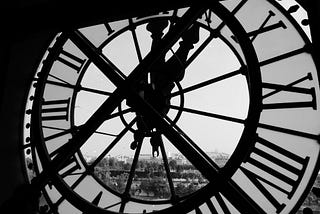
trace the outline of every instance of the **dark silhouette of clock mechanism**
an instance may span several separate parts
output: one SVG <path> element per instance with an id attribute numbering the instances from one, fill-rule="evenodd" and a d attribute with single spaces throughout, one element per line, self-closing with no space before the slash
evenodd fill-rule
<path id="1" fill-rule="evenodd" d="M 193 45 L 199 41 L 199 26 L 193 25 L 183 34 L 179 49 L 166 62 L 164 57 L 156 62 L 152 67 L 149 76 L 143 78 L 138 84 L 138 93 L 153 107 L 161 114 L 167 114 L 169 110 L 168 106 L 170 103 L 170 95 L 175 84 L 174 83 L 182 80 L 185 73 L 184 65 L 187 59 L 187 56 L 190 50 L 194 47 Z M 138 113 L 137 130 L 134 135 L 134 140 L 130 146 L 131 149 L 135 149 L 139 143 L 143 141 L 144 137 L 151 137 L 150 141 L 152 148 L 152 156 L 159 156 L 159 148 L 162 143 L 163 145 L 161 134 L 160 132 L 156 130 L 156 124 L 153 124 L 152 119 L 148 119 L 148 115 L 143 115 L 143 112 Z M 166 20 L 160 20 L 162 21 L 150 22 L 147 26 L 147 30 L 151 32 L 152 42 L 152 48 L 156 47 L 163 35 L 163 31 L 170 23 Z M 130 106 L 130 100 L 126 103 Z"/>

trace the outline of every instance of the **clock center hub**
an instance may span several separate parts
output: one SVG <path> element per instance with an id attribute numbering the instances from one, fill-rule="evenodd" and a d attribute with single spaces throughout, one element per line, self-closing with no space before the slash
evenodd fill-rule
<path id="1" fill-rule="evenodd" d="M 158 112 L 164 115 L 168 113 L 169 109 L 168 105 L 170 104 L 170 97 L 161 90 L 157 89 L 155 89 L 154 84 L 147 84 L 143 83 L 137 88 L 141 88 L 138 91 L 139 96 L 142 98 Z M 149 132 L 156 127 L 156 125 L 150 117 L 146 114 L 147 113 L 142 111 L 136 106 L 132 100 L 128 99 L 127 101 L 127 105 L 134 108 L 134 110 L 136 114 L 140 119 L 142 124 L 144 124 L 143 127 L 138 127 L 138 129 L 142 129 L 139 131 L 143 131 L 147 136 Z"/>

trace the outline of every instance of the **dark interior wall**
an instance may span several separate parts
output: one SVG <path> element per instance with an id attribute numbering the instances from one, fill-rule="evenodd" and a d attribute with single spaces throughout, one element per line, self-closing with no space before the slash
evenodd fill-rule
<path id="1" fill-rule="evenodd" d="M 49 38 L 49 33 L 43 33 L 41 34 L 34 34 L 21 40 L 10 41 L 10 45 L 2 43 L 8 42 L 8 40 L 2 41 L 1 42 L 6 48 L 0 50 L 6 52 L 7 57 L 5 62 L 1 62 L 2 66 L 1 73 L 1 100 L 0 113 L 1 117 L 0 140 L 0 167 L 1 171 L 0 182 L 0 187 L 1 191 L 0 198 L 0 204 L 9 197 L 18 186 L 26 182 L 23 166 L 24 162 L 21 148 L 23 140 L 21 135 L 23 126 L 24 107 L 30 85 L 31 79 L 40 59 Z"/>

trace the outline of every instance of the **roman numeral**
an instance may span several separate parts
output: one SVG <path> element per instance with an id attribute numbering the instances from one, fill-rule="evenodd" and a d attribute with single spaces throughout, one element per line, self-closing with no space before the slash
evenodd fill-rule
<path id="1" fill-rule="evenodd" d="M 82 174 L 86 171 L 81 171 L 82 167 L 81 164 L 80 164 L 76 154 L 73 154 L 58 170 L 61 177 L 63 178 L 74 175 Z M 69 149 L 70 145 L 67 142 L 49 154 L 49 157 L 53 159 L 67 149 Z"/>
<path id="2" fill-rule="evenodd" d="M 218 214 L 218 213 L 213 204 L 211 200 L 209 200 L 206 202 L 206 206 L 207 205 L 209 210 L 210 210 L 212 214 Z"/>
<path id="3" fill-rule="evenodd" d="M 80 171 L 82 168 L 77 157 L 76 158 L 76 154 L 73 154 L 59 169 L 59 173 L 62 178 L 66 178 L 64 177 L 80 174 L 82 174 L 85 173 Z M 57 149 L 49 154 L 50 159 L 51 158 L 54 158 L 66 149 L 70 145 L 67 143 L 65 143 Z M 77 171 L 79 172 L 76 172 Z"/>
<path id="4" fill-rule="evenodd" d="M 63 49 L 60 53 L 60 54 L 57 59 L 59 61 L 71 68 L 78 72 L 79 73 L 84 65 L 86 60 L 84 59 L 79 58 L 79 57 L 72 54 L 64 50 Z"/>
<path id="5" fill-rule="evenodd" d="M 300 181 L 303 176 L 309 161 L 309 157 L 303 158 L 267 140 L 257 136 L 257 142 L 250 156 L 246 159 L 245 164 L 240 165 L 240 169 L 244 174 L 276 209 L 279 214 L 285 205 L 276 199 L 272 193 L 267 189 L 263 183 L 284 194 L 285 194 L 288 199 L 291 199 L 299 185 Z M 271 181 L 274 177 L 282 183 Z M 248 167 L 248 164 L 255 167 Z"/>
<path id="6" fill-rule="evenodd" d="M 60 170 L 60 175 L 64 178 L 68 176 L 73 175 L 73 173 L 76 173 L 74 172 L 81 169 L 81 166 L 79 162 L 78 161 L 78 160 L 74 154 L 62 167 Z"/>
<path id="7" fill-rule="evenodd" d="M 281 21 L 280 21 L 277 23 L 270 25 L 266 26 L 267 24 L 274 15 L 275 17 L 275 13 L 274 12 L 270 10 L 268 15 L 264 21 L 258 29 L 250 32 L 248 34 L 251 38 L 252 43 L 260 33 L 261 34 L 269 31 L 274 30 L 278 28 L 282 28 L 285 29 L 287 28 L 283 22 Z"/>
<path id="8" fill-rule="evenodd" d="M 68 112 L 69 108 L 70 98 L 67 99 L 57 100 L 43 101 L 42 106 L 42 110 L 41 114 L 42 118 L 43 121 L 54 120 L 64 120 L 68 121 L 68 116 L 69 116 Z"/>
<path id="9" fill-rule="evenodd" d="M 273 16 L 275 16 L 275 14 L 274 12 L 270 10 L 268 15 L 259 28 L 248 33 L 247 35 L 250 37 L 252 43 L 258 36 L 258 35 L 274 30 L 280 28 L 286 29 L 287 28 L 285 24 L 281 21 L 280 21 L 276 23 L 267 25 Z M 232 37 L 237 43 L 237 39 L 233 36 Z"/>
<path id="10" fill-rule="evenodd" d="M 210 199 L 206 200 L 203 204 L 198 207 L 197 207 L 191 212 L 189 212 L 189 214 L 193 213 L 194 214 L 205 214 L 209 213 L 216 214 L 223 212 L 225 214 L 229 214 L 233 213 L 236 209 L 231 203 L 224 198 L 223 198 L 221 193 L 217 193 Z M 227 203 L 228 201 L 229 203 L 229 204 Z"/>
<path id="11" fill-rule="evenodd" d="M 307 80 L 312 80 L 312 76 L 309 72 L 306 76 L 299 79 L 289 84 L 285 85 L 276 84 L 272 83 L 262 83 L 262 87 L 268 89 L 273 89 L 273 91 L 263 95 L 263 99 L 265 99 L 274 95 L 282 91 L 283 91 L 304 95 L 311 97 L 311 101 L 288 102 L 276 103 L 271 103 L 263 104 L 263 109 L 273 109 L 294 108 L 305 108 L 310 107 L 314 109 L 316 109 L 317 108 L 316 103 L 316 98 L 315 89 L 314 87 L 308 88 L 296 87 L 295 85 L 299 83 L 303 82 Z"/>
<path id="12" fill-rule="evenodd" d="M 304 47 L 287 52 L 282 54 L 265 60 L 260 62 L 259 64 L 261 67 L 267 65 L 283 60 L 300 54 L 303 53 L 310 53 L 310 49 L 311 49 L 309 45 L 305 45 Z"/>
<path id="13" fill-rule="evenodd" d="M 219 193 L 215 195 L 215 197 L 221 208 L 225 214 L 231 214 L 231 213 L 222 197 Z"/>

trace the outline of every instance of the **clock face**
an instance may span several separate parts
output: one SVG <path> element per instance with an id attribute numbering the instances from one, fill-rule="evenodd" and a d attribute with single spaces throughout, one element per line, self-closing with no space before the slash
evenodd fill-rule
<path id="1" fill-rule="evenodd" d="M 46 52 L 34 77 L 26 106 L 24 144 L 27 166 L 34 171 L 28 175 L 33 186 L 41 187 L 42 195 L 39 208 L 51 213 L 169 213 L 294 213 L 302 202 L 312 184 L 318 169 L 319 141 L 319 86 L 317 70 L 312 56 L 311 43 L 301 27 L 291 15 L 301 8 L 289 5 L 287 10 L 273 1 L 259 0 L 232 0 L 212 3 L 203 8 L 191 7 L 99 24 L 56 35 Z"/>

